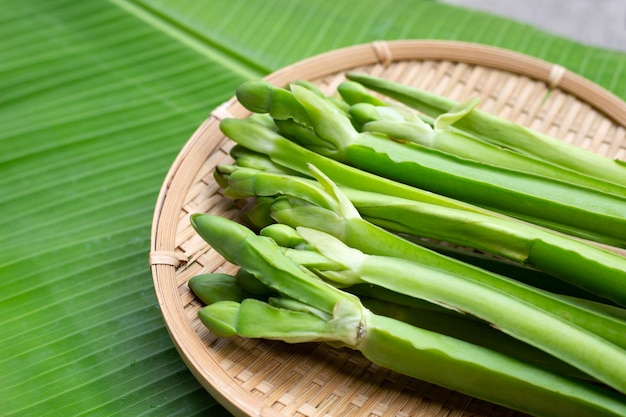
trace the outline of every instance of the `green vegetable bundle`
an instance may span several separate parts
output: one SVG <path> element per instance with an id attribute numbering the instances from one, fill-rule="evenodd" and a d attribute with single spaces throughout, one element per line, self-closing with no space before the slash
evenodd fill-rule
<path id="1" fill-rule="evenodd" d="M 204 274 L 190 279 L 189 286 L 206 305 L 199 313 L 201 321 L 217 335 L 275 339 L 293 343 L 317 341 L 357 350 L 379 365 L 486 400 L 538 416 L 626 416 L 626 258 L 606 249 L 602 245 L 626 246 L 626 187 L 621 176 L 622 164 L 584 156 L 596 164 L 605 163 L 613 174 L 603 177 L 551 158 L 552 149 L 539 156 L 486 139 L 489 128 L 477 132 L 459 129 L 458 121 L 475 116 L 475 101 L 445 108 L 440 114 L 421 114 L 413 109 L 372 95 L 358 81 L 381 92 L 396 91 L 383 80 L 354 74 L 338 87 L 338 96 L 328 96 L 303 80 L 281 89 L 264 82 L 247 82 L 236 92 L 241 103 L 255 114 L 246 119 L 224 119 L 221 130 L 237 143 L 231 153 L 236 163 L 217 167 L 214 176 L 228 198 L 251 200 L 241 223 L 208 214 L 191 215 L 192 226 L 216 250 L 241 269 L 236 275 Z M 492 132 L 504 132 L 508 122 L 488 117 Z M 411 105 L 403 95 L 391 97 Z M 402 94 L 416 94 L 405 85 Z M 543 146 L 553 146 L 541 136 Z"/>
<path id="2" fill-rule="evenodd" d="M 292 85 L 289 91 L 263 82 L 250 82 L 242 85 L 237 92 L 238 100 L 250 110 L 267 113 L 273 117 L 281 133 L 310 150 L 368 172 L 488 209 L 568 233 L 620 247 L 626 246 L 626 183 L 626 165 L 613 163 L 624 172 L 614 174 L 616 184 L 604 180 L 583 175 L 569 175 L 570 180 L 537 171 L 533 166 L 553 167 L 550 162 L 543 162 L 520 153 L 518 157 L 527 159 L 529 168 L 510 168 L 508 160 L 498 161 L 492 152 L 487 160 L 479 156 L 471 158 L 410 141 L 383 130 L 357 130 L 349 116 L 351 110 L 301 85 Z M 429 142 L 447 141 L 457 130 L 430 129 L 413 121 L 413 132 L 426 130 Z M 477 111 L 455 112 L 453 117 L 446 113 L 438 118 L 457 118 L 456 125 Z M 510 155 L 511 149 L 499 149 L 501 155 Z M 587 182 L 576 182 L 585 177 Z M 614 192 L 605 191 L 607 187 Z"/>

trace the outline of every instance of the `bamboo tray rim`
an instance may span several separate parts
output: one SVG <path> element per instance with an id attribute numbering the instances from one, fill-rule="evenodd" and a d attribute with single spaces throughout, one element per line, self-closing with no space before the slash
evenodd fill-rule
<path id="1" fill-rule="evenodd" d="M 231 413 L 243 416 L 285 416 L 276 410 L 262 405 L 253 398 L 246 398 L 247 392 L 234 382 L 231 377 L 218 367 L 206 367 L 211 360 L 196 353 L 206 348 L 195 332 L 186 316 L 176 280 L 176 271 L 195 261 L 177 250 L 177 224 L 186 193 L 203 162 L 220 144 L 203 140 L 205 134 L 217 128 L 219 121 L 225 117 L 242 117 L 249 113 L 233 97 L 212 111 L 207 119 L 201 124 L 182 148 L 173 162 L 164 180 L 156 202 L 152 224 L 149 262 L 158 303 L 167 329 L 177 350 L 189 369 L 209 393 Z M 386 66 L 398 61 L 411 60 L 441 60 L 475 65 L 506 71 L 546 83 L 549 89 L 556 88 L 580 98 L 620 126 L 626 128 L 626 102 L 598 85 L 558 65 L 520 53 L 492 46 L 458 41 L 426 40 L 379 41 L 342 48 L 320 54 L 285 67 L 263 78 L 276 85 L 284 85 L 296 79 L 313 79 L 367 65 L 379 65 Z"/>

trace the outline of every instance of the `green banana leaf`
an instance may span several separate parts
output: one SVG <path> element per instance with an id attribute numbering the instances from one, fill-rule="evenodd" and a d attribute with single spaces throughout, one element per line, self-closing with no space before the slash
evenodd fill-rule
<path id="1" fill-rule="evenodd" d="M 425 0 L 110 0 L 2 0 L 0 4 L 0 416 L 128 416 L 229 415 L 188 372 L 168 336 L 156 300 L 147 260 L 152 216 L 159 188 L 178 151 L 214 107 L 231 97 L 243 80 L 261 77 L 290 63 L 336 48 L 383 39 L 455 39 L 504 47 L 557 63 L 588 78 L 626 99 L 626 55 L 621 52 L 589 47 L 510 20 Z"/>

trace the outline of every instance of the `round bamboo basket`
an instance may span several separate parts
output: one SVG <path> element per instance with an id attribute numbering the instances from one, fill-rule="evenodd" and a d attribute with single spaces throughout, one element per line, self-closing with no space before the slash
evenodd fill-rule
<path id="1" fill-rule="evenodd" d="M 245 117 L 249 113 L 233 98 L 214 110 L 188 141 L 173 164 L 165 180 L 156 205 L 152 229 L 150 261 L 155 289 L 166 326 L 177 349 L 188 367 L 205 389 L 233 414 L 239 416 L 423 416 L 519 416 L 523 414 L 377 367 L 355 352 L 312 343 L 292 345 L 281 342 L 218 337 L 207 330 L 196 316 L 201 305 L 186 284 L 191 277 L 204 272 L 234 272 L 236 267 L 228 263 L 199 237 L 190 226 L 189 214 L 207 212 L 236 219 L 241 209 L 222 195 L 212 176 L 215 165 L 231 162 L 229 151 L 233 144 L 219 131 L 219 121 L 226 117 Z M 288 66 L 265 78 L 281 87 L 298 78 L 312 81 L 327 93 L 332 93 L 348 71 L 359 71 L 420 87 L 459 100 L 481 96 L 481 108 L 600 154 L 624 160 L 626 156 L 626 103 L 593 83 L 559 66 L 507 50 L 460 42 L 407 40 L 369 43 L 332 51 Z"/>

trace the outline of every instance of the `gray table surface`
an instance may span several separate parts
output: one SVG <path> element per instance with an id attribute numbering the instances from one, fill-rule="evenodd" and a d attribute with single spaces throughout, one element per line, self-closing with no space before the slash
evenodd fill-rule
<path id="1" fill-rule="evenodd" d="M 626 0 L 440 0 L 443 2 L 473 9 L 485 11 L 524 22 L 551 33 L 567 37 L 588 45 L 603 47 L 626 52 Z"/>

